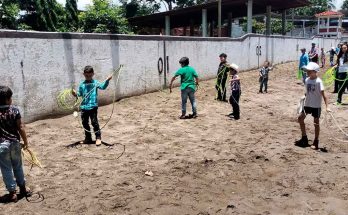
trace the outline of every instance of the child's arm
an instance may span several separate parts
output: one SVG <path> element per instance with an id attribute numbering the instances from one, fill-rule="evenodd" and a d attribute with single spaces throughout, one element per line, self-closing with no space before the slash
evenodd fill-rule
<path id="1" fill-rule="evenodd" d="M 112 76 L 110 76 L 102 83 L 97 83 L 98 85 L 97 89 L 98 88 L 102 90 L 104 90 L 108 87 L 109 83 L 110 79 L 111 81 Z"/>
<path id="2" fill-rule="evenodd" d="M 169 88 L 170 88 L 170 93 L 172 93 L 172 85 L 175 80 L 177 77 L 178 76 L 173 76 L 175 77 L 172 77 Z M 196 80 L 197 80 L 197 79 L 196 78 Z"/>
<path id="3" fill-rule="evenodd" d="M 24 127 L 24 123 L 22 123 L 21 119 L 17 119 L 17 127 L 20 135 L 23 140 L 24 144 L 23 143 L 23 147 L 25 150 L 28 146 L 28 142 L 26 133 Z"/>
<path id="4" fill-rule="evenodd" d="M 325 91 L 323 90 L 322 89 L 321 93 L 324 100 L 325 105 L 326 107 L 326 111 L 330 112 L 331 111 L 328 107 L 328 103 L 327 98 L 325 94 Z"/>
<path id="5" fill-rule="evenodd" d="M 82 95 L 82 88 L 81 83 L 78 90 L 78 92 L 74 91 L 76 90 L 72 88 L 71 91 L 72 95 L 76 97 L 81 97 Z"/>
<path id="6" fill-rule="evenodd" d="M 197 77 L 195 77 L 196 83 L 195 81 L 196 86 L 199 86 L 199 78 Z"/>
<path id="7" fill-rule="evenodd" d="M 231 82 L 240 80 L 239 76 L 237 75 L 235 75 L 235 77 L 231 79 Z"/>

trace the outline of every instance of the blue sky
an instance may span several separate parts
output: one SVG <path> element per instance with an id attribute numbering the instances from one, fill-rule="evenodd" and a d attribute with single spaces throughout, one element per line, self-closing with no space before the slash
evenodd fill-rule
<path id="1" fill-rule="evenodd" d="M 92 0 L 78 0 L 78 7 L 79 9 L 83 9 L 87 6 L 85 5 L 91 4 Z M 342 5 L 344 0 L 335 0 L 333 1 L 335 4 L 337 9 L 341 9 L 340 8 Z M 64 6 L 65 4 L 65 0 L 57 0 L 58 2 L 63 4 Z M 116 0 L 112 0 L 116 3 L 118 1 Z"/>

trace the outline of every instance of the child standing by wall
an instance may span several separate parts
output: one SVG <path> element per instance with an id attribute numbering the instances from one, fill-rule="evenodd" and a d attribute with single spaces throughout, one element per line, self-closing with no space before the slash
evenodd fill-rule
<path id="1" fill-rule="evenodd" d="M 239 101 L 241 93 L 241 89 L 240 80 L 239 76 L 237 75 L 239 67 L 239 66 L 235 64 L 232 64 L 228 66 L 231 78 L 230 82 L 231 90 L 231 95 L 229 100 L 231 105 L 232 105 L 232 113 L 229 114 L 230 119 L 231 118 L 235 118 L 233 119 L 238 120 L 240 119 L 240 108 Z"/>
<path id="2" fill-rule="evenodd" d="M 260 75 L 259 80 L 260 86 L 259 93 L 263 93 L 263 85 L 265 89 L 264 92 L 267 93 L 268 81 L 268 74 L 270 70 L 272 70 L 271 66 L 270 68 L 269 65 L 270 67 L 270 62 L 266 61 L 265 61 L 264 65 L 260 71 L 259 73 L 259 77 Z"/>
<path id="3" fill-rule="evenodd" d="M 319 121 L 321 113 L 321 108 L 322 98 L 323 98 L 326 106 L 326 110 L 329 111 L 328 106 L 327 99 L 324 92 L 324 86 L 322 81 L 317 75 L 320 69 L 319 65 L 311 61 L 307 66 L 303 67 L 306 72 L 308 77 L 305 83 L 306 96 L 303 111 L 298 118 L 298 121 L 300 125 L 302 136 L 302 138 L 298 141 L 296 143 L 297 146 L 305 147 L 309 146 L 308 143 L 308 139 L 306 134 L 306 130 L 304 121 L 307 114 L 311 114 L 314 118 L 315 136 L 312 147 L 314 149 L 319 149 L 319 139 L 320 125 Z"/>
<path id="4" fill-rule="evenodd" d="M 94 69 L 90 66 L 86 66 L 83 73 L 85 80 L 80 83 L 79 88 L 77 94 L 75 90 L 72 91 L 72 94 L 77 97 L 82 97 L 82 102 L 80 107 L 81 113 L 82 124 L 85 130 L 85 139 L 83 143 L 88 143 L 92 141 L 92 136 L 90 131 L 89 120 L 90 118 L 96 138 L 96 145 L 99 146 L 101 145 L 101 133 L 99 125 L 97 115 L 98 111 L 98 89 L 104 90 L 109 86 L 109 82 L 112 78 L 112 75 L 109 76 L 105 82 L 101 83 L 98 81 L 93 79 L 94 73 Z"/>
<path id="5" fill-rule="evenodd" d="M 322 67 L 321 65 L 322 69 L 324 67 L 326 62 L 326 58 L 324 48 L 321 48 L 320 56 Z"/>
<path id="6" fill-rule="evenodd" d="M 12 105 L 12 91 L 9 87 L 5 86 L 0 86 L 0 163 L 1 171 L 4 183 L 9 193 L 7 201 L 11 202 L 17 202 L 16 185 L 18 185 L 20 190 L 20 195 L 27 197 L 31 195 L 30 189 L 26 188 L 24 174 L 22 164 L 20 137 L 23 139 L 23 143 L 22 147 L 27 148 L 28 146 L 28 142 L 25 130 L 24 125 L 21 120 L 21 115 L 18 108 Z"/>
<path id="7" fill-rule="evenodd" d="M 302 68 L 308 64 L 309 62 L 309 57 L 307 53 L 306 54 L 306 50 L 307 49 L 303 48 L 301 49 L 301 53 L 302 53 L 300 57 L 299 70 L 300 71 L 302 72 L 302 76 L 303 84 L 305 84 L 306 76 L 306 72 L 304 72 Z"/>
<path id="8" fill-rule="evenodd" d="M 181 89 L 182 109 L 182 113 L 179 119 L 196 118 L 197 116 L 197 107 L 195 99 L 195 96 L 196 86 L 198 86 L 198 82 L 199 82 L 197 73 L 196 72 L 193 68 L 189 66 L 189 58 L 185 57 L 182 57 L 179 61 L 181 67 L 175 74 L 170 83 L 170 94 L 172 91 L 172 85 L 175 79 L 179 76 L 181 77 Z M 186 107 L 187 99 L 188 97 L 192 106 L 192 110 L 193 114 L 188 116 L 186 116 Z"/>

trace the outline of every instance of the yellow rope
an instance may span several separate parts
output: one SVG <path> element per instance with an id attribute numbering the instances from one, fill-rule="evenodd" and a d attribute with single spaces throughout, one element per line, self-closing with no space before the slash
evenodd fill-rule
<path id="1" fill-rule="evenodd" d="M 33 167 L 34 166 L 36 166 L 40 168 L 43 168 L 40 161 L 39 160 L 36 155 L 31 149 L 27 148 L 22 148 L 22 150 L 21 150 L 23 158 L 31 165 L 30 171 Z"/>

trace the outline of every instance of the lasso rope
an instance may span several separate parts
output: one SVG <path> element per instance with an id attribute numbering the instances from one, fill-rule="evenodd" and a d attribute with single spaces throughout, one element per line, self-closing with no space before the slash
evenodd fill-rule
<path id="1" fill-rule="evenodd" d="M 58 104 L 58 106 L 65 110 L 72 110 L 76 109 L 80 112 L 80 107 L 83 101 L 90 97 L 91 93 L 100 85 L 97 85 L 92 89 L 82 98 L 81 97 L 76 99 L 76 97 L 72 96 L 72 89 L 66 89 L 61 92 L 58 96 L 57 98 Z M 79 122 L 80 126 L 87 132 L 93 133 L 98 132 L 105 128 L 105 127 L 109 122 L 111 119 L 114 112 L 114 110 L 116 99 L 116 89 L 114 90 L 113 101 L 113 105 L 111 113 L 104 125 L 100 127 L 99 131 L 94 131 L 86 130 L 83 126 L 80 118 Z M 121 69 L 124 65 L 120 65 L 117 69 L 113 71 L 111 75 L 118 73 L 116 81 L 116 86 L 118 85 L 120 74 Z M 74 111 L 74 117 L 78 117 L 79 116 L 78 112 Z M 71 97 L 74 97 L 75 101 L 73 103 Z"/>
<path id="2" fill-rule="evenodd" d="M 36 155 L 31 149 L 27 148 L 22 148 L 21 152 L 24 159 L 31 165 L 30 170 L 35 166 L 40 167 L 38 168 L 43 168 L 40 161 L 39 160 Z"/>

